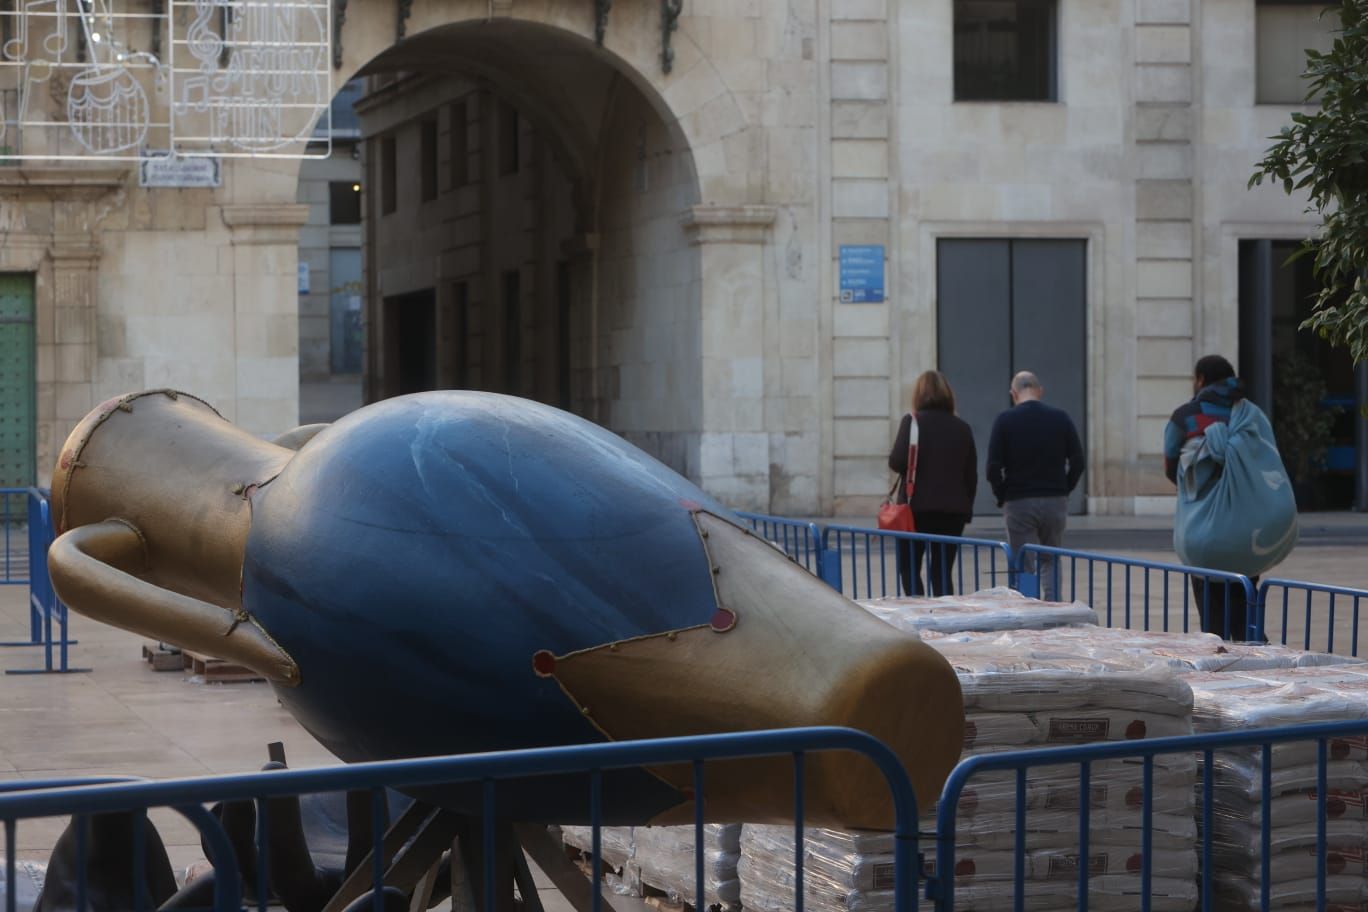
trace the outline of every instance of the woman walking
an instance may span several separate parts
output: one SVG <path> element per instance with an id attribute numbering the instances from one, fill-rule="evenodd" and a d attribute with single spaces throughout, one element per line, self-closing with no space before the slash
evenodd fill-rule
<path id="1" fill-rule="evenodd" d="M 898 503 L 910 502 L 917 533 L 959 537 L 972 514 L 977 485 L 977 454 L 972 432 L 967 423 L 956 416 L 954 394 L 944 375 L 935 370 L 922 373 L 915 382 L 912 399 L 913 412 L 903 417 L 888 462 L 890 469 L 899 474 Z M 924 595 L 921 573 L 924 552 L 930 551 L 928 581 L 930 590 L 937 596 L 954 594 L 953 569 L 959 546 L 950 544 L 897 541 L 897 562 L 902 594 Z M 910 446 L 912 421 L 918 425 L 917 445 Z M 912 483 L 908 484 L 908 465 L 913 466 Z"/>

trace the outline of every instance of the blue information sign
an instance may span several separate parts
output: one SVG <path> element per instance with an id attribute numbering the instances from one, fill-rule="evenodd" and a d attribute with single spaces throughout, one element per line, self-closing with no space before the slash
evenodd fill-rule
<path id="1" fill-rule="evenodd" d="M 839 283 L 840 301 L 844 303 L 876 303 L 884 301 L 884 245 L 842 245 L 839 249 Z"/>

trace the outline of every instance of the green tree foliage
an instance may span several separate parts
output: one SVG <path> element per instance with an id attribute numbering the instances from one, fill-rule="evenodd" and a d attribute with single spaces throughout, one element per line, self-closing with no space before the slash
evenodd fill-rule
<path id="1" fill-rule="evenodd" d="M 1347 347 L 1355 363 L 1368 360 L 1368 287 L 1363 279 L 1368 269 L 1368 0 L 1340 0 L 1337 9 L 1328 9 L 1323 15 L 1340 19 L 1332 49 L 1327 54 L 1308 49 L 1304 79 L 1308 80 L 1307 103 L 1319 103 L 1317 111 L 1292 113 L 1292 125 L 1284 127 L 1250 179 L 1249 187 L 1261 184 L 1265 176 L 1289 193 L 1304 189 L 1310 196 L 1309 212 L 1315 212 L 1324 220 L 1318 236 L 1308 240 L 1296 255 L 1314 255 L 1314 272 L 1322 285 L 1312 314 L 1303 325 L 1334 344 Z"/>

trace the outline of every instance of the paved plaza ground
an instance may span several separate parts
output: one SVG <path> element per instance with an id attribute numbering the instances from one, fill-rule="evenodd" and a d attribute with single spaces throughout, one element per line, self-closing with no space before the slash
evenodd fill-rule
<path id="1" fill-rule="evenodd" d="M 41 778 L 103 774 L 126 774 L 161 778 L 256 770 L 266 759 L 267 742 L 283 741 L 292 767 L 337 763 L 284 711 L 266 684 L 197 684 L 181 673 L 155 673 L 139 656 L 144 639 L 73 615 L 73 635 L 80 641 L 71 651 L 73 665 L 93 669 L 89 674 L 0 676 L 0 777 Z M 1353 544 L 1368 522 L 1362 516 L 1346 515 L 1324 519 L 1310 518 L 1305 526 L 1330 528 L 1330 533 L 1310 535 L 1276 575 L 1368 588 L 1368 540 Z M 1105 518 L 1075 521 L 1069 544 L 1086 549 L 1091 539 L 1129 557 L 1174 562 L 1172 549 L 1153 547 L 1156 535 L 1167 535 L 1162 521 L 1128 519 L 1132 527 Z M 164 813 L 153 815 L 178 867 L 200 859 L 199 840 L 187 824 Z M 27 637 L 26 587 L 0 587 L 0 641 Z M 54 820 L 20 825 L 17 842 L 20 857 L 43 861 L 65 822 Z M 11 669 L 40 667 L 41 650 L 29 648 L 0 649 L 0 667 Z M 1145 547 L 1137 551 L 1115 547 L 1128 541 Z M 992 523 L 983 523 L 975 534 L 992 534 Z M 1349 636 L 1347 615 L 1336 622 Z M 1180 598 L 1181 581 L 1177 581 L 1172 596 Z M 1138 589 L 1131 606 L 1139 611 Z M 1158 592 L 1151 592 L 1151 605 L 1157 604 Z M 1301 629 L 1292 623 L 1294 640 Z"/>

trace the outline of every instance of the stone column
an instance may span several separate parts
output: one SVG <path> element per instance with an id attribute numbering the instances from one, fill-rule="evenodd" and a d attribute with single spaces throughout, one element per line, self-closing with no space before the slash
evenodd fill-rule
<path id="1" fill-rule="evenodd" d="M 298 234 L 308 217 L 308 205 L 292 203 L 265 203 L 222 206 L 222 218 L 229 230 L 232 253 L 236 391 L 231 419 L 253 433 L 273 436 L 298 424 L 298 310 L 297 277 Z"/>
<path id="2" fill-rule="evenodd" d="M 768 241 L 776 213 L 771 206 L 744 205 L 740 206 L 694 206 L 684 215 L 683 222 L 689 241 L 700 248 L 700 270 L 702 405 L 697 467 L 698 480 L 704 489 L 734 508 L 761 511 L 770 509 L 770 458 L 768 429 L 765 422 L 765 314 L 774 291 L 774 280 L 769 274 Z"/>
<path id="3" fill-rule="evenodd" d="M 1190 380 L 1201 304 L 1194 278 L 1198 238 L 1193 226 L 1200 223 L 1194 189 L 1193 28 L 1191 4 L 1148 1 L 1136 5 L 1134 83 L 1136 247 L 1135 264 L 1136 399 L 1138 407 L 1135 478 L 1108 480 L 1108 494 L 1134 497 L 1135 512 L 1170 512 L 1173 507 L 1172 489 L 1161 472 L 1162 430 L 1172 409 L 1182 401 Z"/>
<path id="4" fill-rule="evenodd" d="M 37 425 L 38 473 L 41 482 L 48 479 L 57 453 L 68 434 L 93 407 L 97 349 L 96 293 L 100 251 L 89 236 L 68 235 L 57 237 L 49 252 L 52 271 L 53 331 L 50 350 L 54 373 L 52 416 L 39 415 Z"/>

